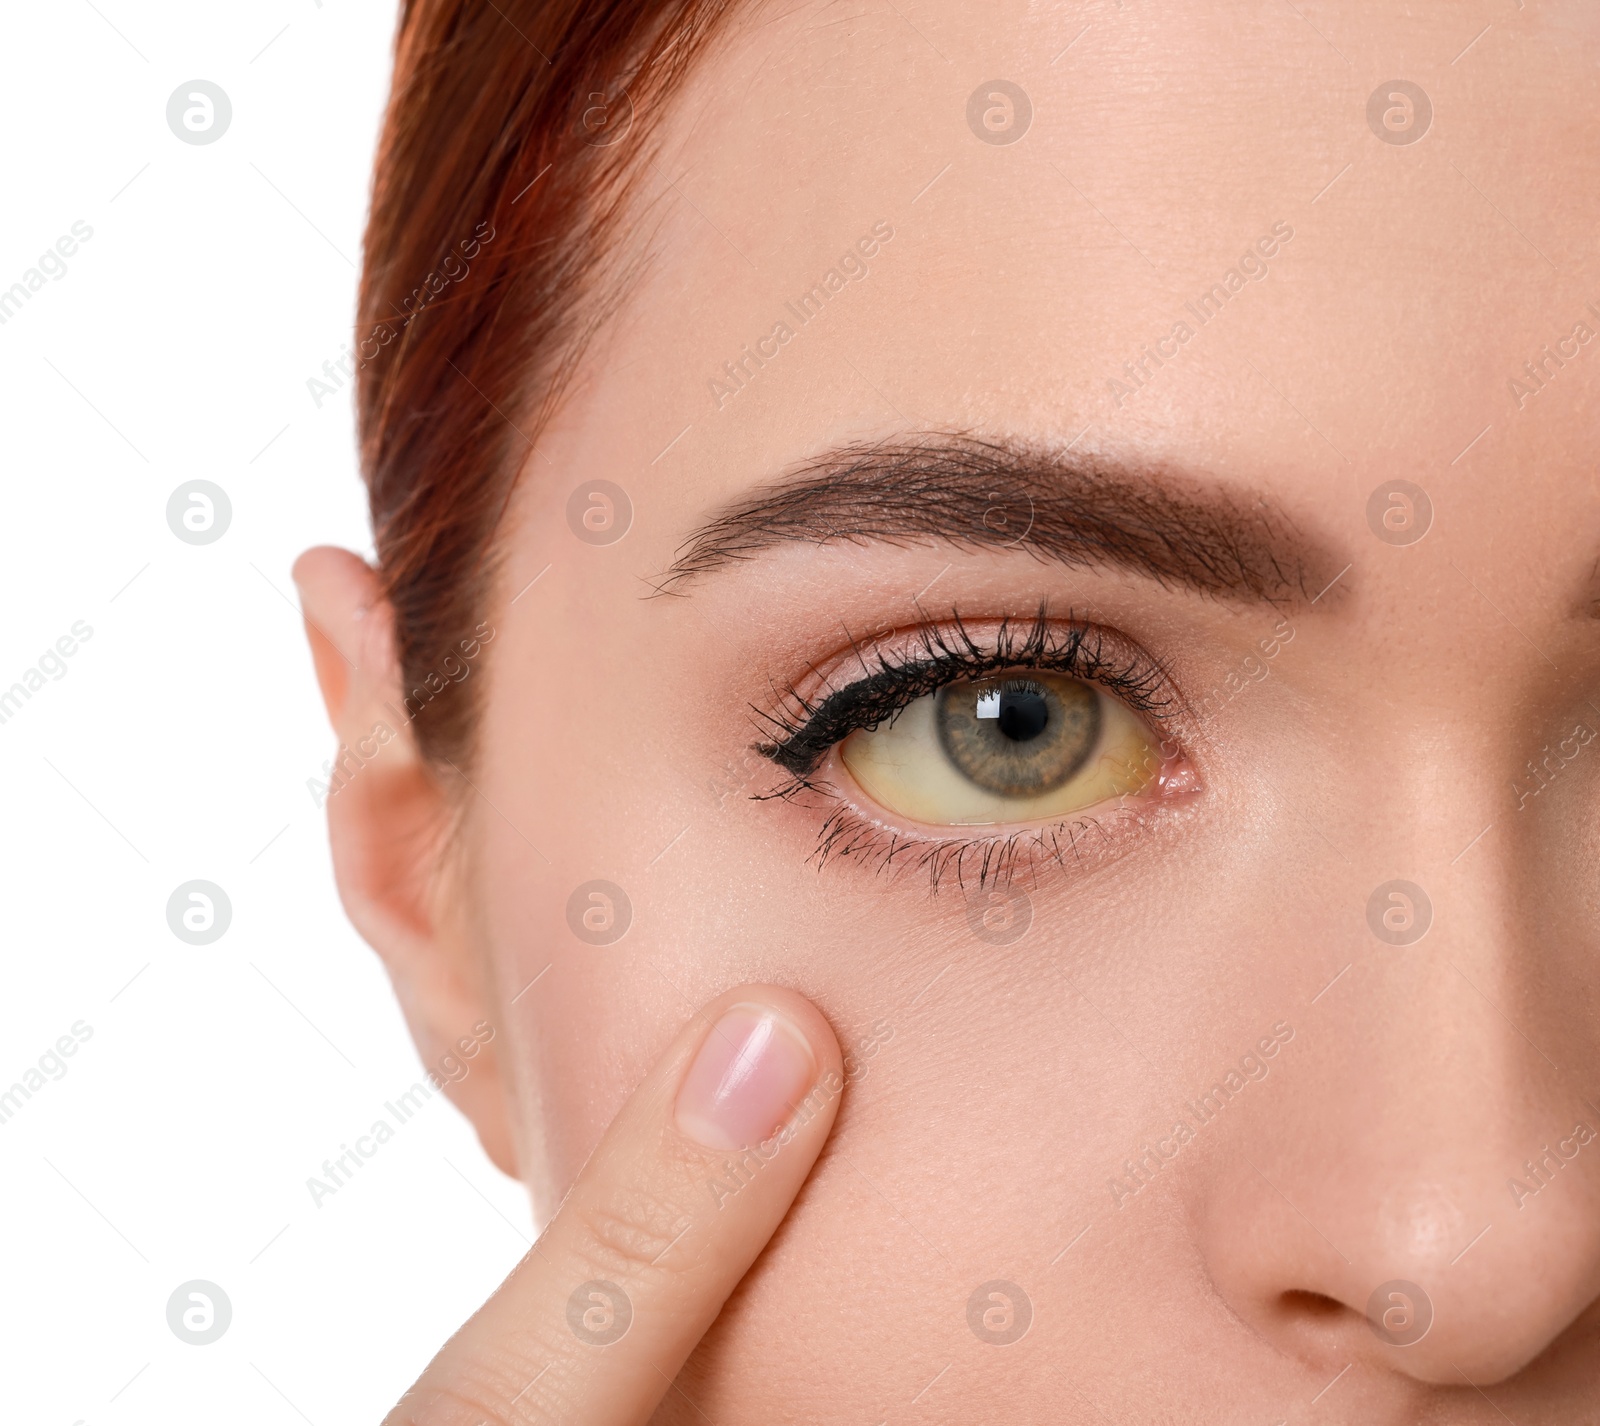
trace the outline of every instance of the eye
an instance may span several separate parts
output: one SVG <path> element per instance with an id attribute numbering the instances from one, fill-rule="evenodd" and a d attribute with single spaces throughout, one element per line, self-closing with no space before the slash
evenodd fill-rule
<path id="1" fill-rule="evenodd" d="M 1073 617 L 1052 618 L 1043 602 L 1031 622 L 1009 618 L 969 620 L 952 608 L 949 620 L 882 632 L 808 668 L 803 688 L 791 683 L 774 710 L 752 710 L 773 735 L 754 748 L 788 773 L 788 780 L 759 797 L 812 804 L 812 796 L 836 803 L 821 826 L 815 860 L 846 859 L 887 867 L 926 866 L 936 888 L 945 872 L 986 878 L 1014 874 L 1024 861 L 1073 859 L 1080 866 L 1079 833 L 1093 824 L 1101 851 L 1128 844 L 1149 825 L 1144 817 L 1080 817 L 1099 807 L 1143 794 L 1150 811 L 1176 804 L 1200 787 L 1180 741 L 1183 702 L 1166 666 L 1115 628 Z"/>
<path id="2" fill-rule="evenodd" d="M 1160 770 L 1155 738 L 1134 710 L 1096 684 L 1062 674 L 1029 669 L 949 683 L 904 705 L 891 719 L 874 728 L 858 728 L 839 744 L 839 760 L 865 793 L 888 811 L 930 825 L 972 826 L 1059 818 L 1144 789 Z"/>

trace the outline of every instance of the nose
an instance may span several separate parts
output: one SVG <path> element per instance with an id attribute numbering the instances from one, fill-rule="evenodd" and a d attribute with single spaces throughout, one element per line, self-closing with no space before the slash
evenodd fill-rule
<path id="1" fill-rule="evenodd" d="M 1506 1379 L 1543 1354 L 1600 1293 L 1600 1117 L 1565 1064 L 1583 1064 L 1583 1034 L 1562 1006 L 1582 1003 L 1524 969 L 1538 948 L 1503 937 L 1504 913 L 1465 890 L 1436 911 L 1432 935 L 1410 945 L 1350 942 L 1353 964 L 1301 1012 L 1279 1060 L 1273 1097 L 1240 1115 L 1224 1094 L 1196 1102 L 1225 1122 L 1198 1206 L 1202 1248 L 1213 1282 L 1237 1315 L 1284 1351 L 1333 1374 L 1360 1362 L 1420 1382 L 1479 1387 Z"/>

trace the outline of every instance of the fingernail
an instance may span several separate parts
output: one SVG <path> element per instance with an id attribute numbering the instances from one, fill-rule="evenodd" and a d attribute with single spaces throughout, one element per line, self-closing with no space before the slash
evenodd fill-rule
<path id="1" fill-rule="evenodd" d="M 810 1089 L 816 1077 L 816 1060 L 806 1039 L 781 1016 L 763 1006 L 745 1004 L 728 1010 L 709 1032 L 681 1086 L 676 1106 L 678 1128 L 701 1144 L 719 1150 L 746 1148 L 770 1137 Z"/>

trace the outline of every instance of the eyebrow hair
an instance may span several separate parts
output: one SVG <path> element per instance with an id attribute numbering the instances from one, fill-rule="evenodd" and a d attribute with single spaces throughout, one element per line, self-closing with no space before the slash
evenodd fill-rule
<path id="1" fill-rule="evenodd" d="M 1033 444 L 934 432 L 907 439 L 846 445 L 826 452 L 725 507 L 686 540 L 656 590 L 673 594 L 686 582 L 785 543 L 881 542 L 900 546 L 940 541 L 968 549 L 1023 549 L 1035 558 L 1075 568 L 1112 567 L 1140 573 L 1166 588 L 1180 587 L 1214 597 L 1284 604 L 1313 603 L 1335 578 L 1337 563 L 1324 546 L 1302 534 L 1261 495 L 1173 477 L 1160 469 Z"/>

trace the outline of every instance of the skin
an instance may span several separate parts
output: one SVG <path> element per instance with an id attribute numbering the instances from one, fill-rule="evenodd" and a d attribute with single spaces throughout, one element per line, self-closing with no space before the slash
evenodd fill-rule
<path id="1" fill-rule="evenodd" d="M 485 1018 L 497 1033 L 455 1095 L 498 1163 L 523 1178 L 547 1223 L 614 1118 L 701 1005 L 751 982 L 787 988 L 817 1006 L 848 1056 L 836 1128 L 785 1221 L 680 1371 L 656 1421 L 955 1420 L 1573 1422 L 1599 1420 L 1600 1140 L 1580 1147 L 1533 1193 L 1523 1164 L 1600 1117 L 1595 801 L 1600 749 L 1559 740 L 1600 723 L 1595 410 L 1600 342 L 1583 346 L 1520 405 L 1508 383 L 1599 303 L 1595 21 L 1589 5 L 1127 5 L 1056 9 L 920 0 L 914 9 L 803 5 L 740 16 L 661 116 L 620 255 L 650 260 L 534 454 L 502 533 L 502 570 L 477 677 L 486 710 L 471 786 L 422 762 L 405 727 L 328 805 L 336 865 L 350 915 L 385 960 L 427 1063 Z M 1175 727 L 1189 781 L 1066 857 L 1019 871 L 1033 923 L 1011 946 L 973 935 L 966 884 L 812 856 L 826 803 L 754 799 L 782 777 L 754 755 L 751 710 L 887 626 L 1032 614 L 1091 615 L 1161 660 L 1186 707 L 1233 689 Z M 1285 606 L 1204 596 L 1136 575 L 936 542 L 791 544 L 648 597 L 686 539 L 721 509 L 831 445 L 934 430 L 1063 446 L 1265 502 L 1345 569 L 1322 599 Z M 317 549 L 297 569 L 335 730 L 352 743 L 400 701 L 384 605 L 355 557 Z M 894 228 L 870 272 L 719 410 L 707 382 L 877 219 Z M 1120 404 L 1107 383 L 1278 220 L 1295 234 L 1215 320 Z M 1138 1188 L 1119 1197 L 1110 1182 L 1278 1026 L 1292 1030 L 1245 1088 Z M 475 1323 L 451 1350 L 517 1354 L 561 1313 L 575 1267 L 510 1298 L 522 1315 Z M 672 1205 L 706 1232 L 708 1322 L 768 1220 L 719 1227 L 710 1198 Z M 980 144 L 966 126 L 966 96 L 995 74 L 1028 91 L 1033 125 L 1014 145 Z M 1415 144 L 1380 143 L 1365 121 L 1369 93 L 1402 74 L 1432 97 L 1432 127 Z M 589 546 L 567 526 L 568 494 L 593 475 L 623 486 L 635 512 L 625 539 Z M 614 946 L 586 946 L 568 929 L 568 895 L 596 877 L 626 889 L 634 920 Z M 1369 930 L 1368 898 L 1396 877 L 1426 888 L 1432 924 L 1414 945 L 1389 946 Z M 1396 1279 L 1424 1286 L 1434 1323 L 1413 1346 L 1381 1341 L 1366 1317 L 1373 1290 Z M 996 1347 L 968 1328 L 968 1297 L 993 1279 L 1020 1285 L 1034 1314 L 1022 1340 Z M 1370 493 L 1399 478 L 1428 492 L 1433 525 L 1415 544 L 1387 543 L 1367 520 Z M 637 1129 L 604 1171 L 649 1202 L 661 1139 Z M 495 1420 L 645 1420 L 644 1395 L 609 1415 L 580 1401 L 496 1407 Z M 797 1180 L 762 1208 L 774 1224 Z"/>

